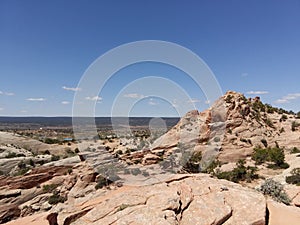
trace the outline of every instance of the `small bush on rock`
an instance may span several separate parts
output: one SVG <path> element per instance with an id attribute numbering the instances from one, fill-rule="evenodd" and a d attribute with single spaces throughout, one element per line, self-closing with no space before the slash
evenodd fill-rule
<path id="1" fill-rule="evenodd" d="M 293 121 L 291 126 L 291 130 L 294 131 L 296 131 L 296 128 L 300 126 L 300 124 L 298 122 L 294 121 Z"/>
<path id="2" fill-rule="evenodd" d="M 54 191 L 59 185 L 60 184 L 51 184 L 47 185 L 44 185 L 43 187 L 43 191 L 48 192 L 46 193 L 50 193 Z"/>
<path id="3" fill-rule="evenodd" d="M 286 182 L 290 184 L 297 184 L 295 185 L 300 186 L 300 168 L 294 168 L 291 172 L 291 176 L 287 176 L 286 178 Z"/>
<path id="4" fill-rule="evenodd" d="M 51 161 L 58 161 L 60 158 L 60 156 L 56 155 L 52 155 L 51 157 Z"/>
<path id="5" fill-rule="evenodd" d="M 102 176 L 98 179 L 97 185 L 96 183 L 95 189 L 99 189 L 104 187 L 107 186 L 112 183 L 112 181 Z"/>
<path id="6" fill-rule="evenodd" d="M 66 200 L 66 199 L 57 193 L 54 193 L 53 195 L 49 197 L 48 202 L 48 203 L 52 205 L 60 203 L 64 203 Z"/>
<path id="7" fill-rule="evenodd" d="M 188 161 L 184 166 L 185 167 L 183 167 L 185 171 L 192 173 L 199 173 L 200 171 L 200 167 L 199 169 L 201 158 L 202 160 L 202 154 L 199 150 L 199 152 L 194 152 L 191 156 Z"/>
<path id="8" fill-rule="evenodd" d="M 265 195 L 271 196 L 273 199 L 284 204 L 289 205 L 291 201 L 288 196 L 286 192 L 284 191 L 283 186 L 279 183 L 271 179 L 267 179 L 261 186 L 259 190 Z"/>
<path id="9" fill-rule="evenodd" d="M 261 164 L 267 161 L 269 162 L 273 162 L 275 164 L 270 164 L 269 167 L 270 168 L 276 169 L 281 168 L 288 168 L 289 166 L 285 161 L 285 157 L 284 152 L 282 148 L 276 147 L 271 148 L 269 147 L 264 149 L 260 147 L 256 147 L 255 149 L 254 147 L 254 155 L 253 153 L 252 158 L 256 163 L 257 164 Z"/>
<path id="10" fill-rule="evenodd" d="M 297 147 L 293 147 L 291 150 L 292 155 L 293 154 L 298 153 L 300 153 L 300 151 Z"/>
<path id="11" fill-rule="evenodd" d="M 258 168 L 249 166 L 245 167 L 245 160 L 239 160 L 236 165 L 238 166 L 231 171 L 217 172 L 215 174 L 217 178 L 221 179 L 225 179 L 237 183 L 241 181 L 245 181 L 250 182 L 254 179 L 258 179 L 258 175 L 256 173 L 257 169 Z"/>

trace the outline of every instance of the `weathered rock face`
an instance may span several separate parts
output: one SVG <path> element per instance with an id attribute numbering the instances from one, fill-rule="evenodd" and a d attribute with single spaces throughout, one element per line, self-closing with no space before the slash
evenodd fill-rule
<path id="1" fill-rule="evenodd" d="M 229 91 L 222 97 L 213 104 L 211 108 L 201 113 L 195 110 L 188 113 L 178 122 L 178 124 L 154 142 L 151 147 L 151 152 L 155 154 L 163 152 L 163 157 L 166 158 L 175 152 L 181 145 L 193 150 L 200 151 L 212 159 L 216 157 L 223 162 L 236 162 L 240 159 L 251 155 L 255 146 L 259 145 L 263 146 L 262 139 L 265 139 L 269 146 L 275 146 L 277 144 L 287 149 L 296 146 L 300 147 L 300 129 L 297 128 L 292 130 L 291 125 L 293 121 L 300 123 L 300 119 L 298 119 L 293 115 L 286 116 L 286 118 L 282 119 L 283 114 L 275 111 L 267 105 L 264 105 L 259 98 L 247 99 L 240 93 Z"/>
<path id="2" fill-rule="evenodd" d="M 40 167 L 35 169 L 30 173 L 23 176 L 11 177 L 4 177 L 0 178 L 0 185 L 1 187 L 5 186 L 9 186 L 11 190 L 12 189 L 27 189 L 38 186 L 40 184 L 56 176 L 62 175 L 67 172 L 68 168 L 72 168 L 69 166 L 61 166 L 57 167 L 53 166 L 55 167 Z"/>
<path id="3" fill-rule="evenodd" d="M 276 202 L 275 202 L 272 200 L 268 200 L 267 205 L 268 205 L 269 215 L 269 225 L 299 225 L 300 221 L 300 208 L 292 207 L 288 207 L 283 204 Z"/>
<path id="4" fill-rule="evenodd" d="M 120 188 L 106 192 L 99 196 L 89 200 L 83 199 L 75 204 L 66 204 L 58 209 L 53 209 L 48 214 L 54 213 L 58 210 L 58 224 L 70 224 L 74 225 L 97 224 L 135 224 L 139 225 L 150 224 L 198 224 L 202 225 L 217 224 L 239 224 L 265 225 L 266 205 L 264 196 L 255 191 L 224 180 L 216 180 L 204 174 L 197 175 L 176 175 L 172 178 L 156 184 L 141 187 L 129 186 L 124 186 Z M 31 217 L 32 222 L 37 220 L 42 224 L 47 224 L 45 214 L 40 214 L 40 216 Z M 30 218 L 25 218 L 7 223 L 11 225 L 23 224 Z"/>
<path id="5" fill-rule="evenodd" d="M 84 165 L 79 165 L 79 168 L 75 167 L 73 169 L 82 175 L 68 174 L 70 170 L 70 166 L 44 166 L 36 168 L 24 176 L 10 177 L 1 177 L 0 182 L 0 223 L 4 223 L 17 218 L 31 215 L 38 212 L 47 211 L 53 207 L 48 202 L 49 197 L 53 195 L 52 190 L 48 190 L 43 186 L 55 187 L 56 191 L 62 196 L 68 197 L 69 194 L 71 199 L 74 193 L 78 195 L 78 193 L 85 195 L 84 188 L 90 184 L 95 185 L 92 181 L 95 181 L 95 172 L 89 167 L 83 164 Z M 72 187 L 77 183 L 77 189 Z M 72 194 L 69 193 L 72 188 Z"/>
<path id="6" fill-rule="evenodd" d="M 0 214 L 0 223 L 8 222 L 7 225 L 40 224 L 61 225 L 110 224 L 135 224 L 139 225 L 146 224 L 175 224 L 199 224 L 250 225 L 275 225 L 279 224 L 296 225 L 299 220 L 299 208 L 292 206 L 288 206 L 268 200 L 268 205 L 264 196 L 255 190 L 224 180 L 219 180 L 211 177 L 207 174 L 176 174 L 165 176 L 161 174 L 156 176 L 156 181 L 142 185 L 139 181 L 136 185 L 126 185 L 119 187 L 112 183 L 109 188 L 95 190 L 96 173 L 84 163 L 73 167 L 72 174 L 57 176 L 48 181 L 41 184 L 41 186 L 55 184 L 59 184 L 56 191 L 66 196 L 66 202 L 50 205 L 47 200 L 52 193 L 44 193 L 42 188 L 19 189 L 0 192 L 1 199 Z M 290 196 L 297 196 L 299 191 L 296 187 L 288 191 Z"/>

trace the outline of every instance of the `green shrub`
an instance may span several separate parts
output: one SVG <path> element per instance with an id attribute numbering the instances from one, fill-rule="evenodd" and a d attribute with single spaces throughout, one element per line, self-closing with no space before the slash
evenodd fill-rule
<path id="1" fill-rule="evenodd" d="M 298 122 L 294 121 L 293 121 L 291 126 L 291 130 L 294 131 L 296 131 L 296 129 L 299 125 L 300 127 L 300 124 Z"/>
<path id="2" fill-rule="evenodd" d="M 48 155 L 50 155 L 50 151 L 49 150 L 45 150 L 47 151 L 43 152 L 43 154 Z"/>
<path id="3" fill-rule="evenodd" d="M 287 115 L 283 114 L 280 119 L 280 122 L 285 121 L 288 119 Z"/>
<path id="4" fill-rule="evenodd" d="M 220 165 L 221 167 L 221 162 L 218 160 L 213 160 L 206 168 L 203 172 L 206 173 L 214 173 L 215 168 L 219 167 Z"/>
<path id="5" fill-rule="evenodd" d="M 13 158 L 17 157 L 17 154 L 14 152 L 10 152 L 4 157 L 7 158 Z"/>
<path id="6" fill-rule="evenodd" d="M 214 140 L 214 142 L 220 142 L 220 137 L 215 137 Z"/>
<path id="7" fill-rule="evenodd" d="M 291 201 L 288 196 L 284 190 L 282 185 L 279 183 L 271 179 L 268 179 L 261 185 L 260 190 L 264 195 L 268 195 L 272 197 L 275 200 L 279 202 L 281 202 L 287 205 L 289 205 Z"/>
<path id="8" fill-rule="evenodd" d="M 52 205 L 60 203 L 64 203 L 66 200 L 67 199 L 63 197 L 57 193 L 54 193 L 53 195 L 49 197 L 48 202 L 48 203 Z"/>
<path id="9" fill-rule="evenodd" d="M 60 156 L 56 155 L 52 155 L 51 157 L 51 161 L 58 161 L 60 158 Z"/>
<path id="10" fill-rule="evenodd" d="M 278 109 L 274 107 L 269 104 L 265 104 L 266 110 L 267 113 L 271 113 L 272 114 L 277 111 L 278 111 Z"/>
<path id="11" fill-rule="evenodd" d="M 265 112 L 265 105 L 260 101 L 256 101 L 252 103 L 252 107 L 254 111 L 255 110 L 257 112 Z"/>
<path id="12" fill-rule="evenodd" d="M 300 153 L 300 151 L 297 147 L 293 147 L 291 150 L 292 155 L 293 154 L 298 153 Z"/>
<path id="13" fill-rule="evenodd" d="M 33 167 L 35 167 L 35 163 L 31 158 L 29 161 L 29 165 Z"/>
<path id="14" fill-rule="evenodd" d="M 236 165 L 238 166 L 231 171 L 220 172 L 216 172 L 214 175 L 218 178 L 220 179 L 224 179 L 237 183 L 241 181 L 245 181 L 250 182 L 254 179 L 258 179 L 258 175 L 256 173 L 257 169 L 258 168 L 249 166 L 245 167 L 245 160 L 239 160 Z"/>
<path id="15" fill-rule="evenodd" d="M 149 172 L 145 171 L 143 171 L 142 174 L 144 177 L 149 177 L 150 176 Z"/>
<path id="16" fill-rule="evenodd" d="M 278 109 L 278 114 L 284 114 L 284 113 L 288 114 L 289 113 L 285 110 L 281 108 Z"/>
<path id="17" fill-rule="evenodd" d="M 201 158 L 202 160 L 202 152 L 200 151 L 196 152 L 193 152 L 191 156 L 183 167 L 185 171 L 189 172 L 190 173 L 199 173 L 200 171 L 200 167 L 199 169 Z"/>
<path id="18" fill-rule="evenodd" d="M 58 144 L 62 142 L 57 139 L 47 138 L 46 138 L 44 142 L 47 144 Z"/>
<path id="19" fill-rule="evenodd" d="M 276 147 L 271 148 L 269 147 L 264 149 L 259 147 L 255 147 L 257 148 L 254 148 L 254 155 L 253 153 L 252 158 L 256 163 L 257 164 L 261 164 L 267 161 L 269 162 L 273 162 L 274 163 L 273 165 L 269 165 L 269 168 L 277 169 L 278 168 L 288 168 L 289 166 L 285 161 L 285 157 L 284 152 L 282 148 Z"/>
<path id="20" fill-rule="evenodd" d="M 48 185 L 43 185 L 43 191 L 49 193 L 53 192 L 59 185 L 60 184 L 50 184 Z"/>
<path id="21" fill-rule="evenodd" d="M 271 119 L 269 118 L 265 119 L 264 121 L 269 127 L 274 128 L 275 128 L 273 123 Z"/>
<path id="22" fill-rule="evenodd" d="M 111 184 L 112 182 L 112 181 L 102 176 L 98 179 L 96 186 L 95 185 L 95 189 L 99 189 L 107 186 Z"/>
<path id="23" fill-rule="evenodd" d="M 225 102 L 227 103 L 231 103 L 231 99 L 232 100 L 234 96 L 231 95 L 227 95 L 226 99 L 225 97 Z"/>
<path id="24" fill-rule="evenodd" d="M 286 178 L 286 182 L 290 184 L 297 184 L 295 185 L 300 186 L 300 168 L 294 168 L 291 172 L 291 176 L 287 176 Z"/>
<path id="25" fill-rule="evenodd" d="M 264 163 L 266 160 L 267 162 L 268 157 L 268 153 L 267 149 L 259 148 L 261 147 L 258 147 L 254 148 L 254 155 L 253 153 L 252 158 L 258 165 Z"/>
<path id="26" fill-rule="evenodd" d="M 136 176 L 142 173 L 140 169 L 138 168 L 135 168 L 131 169 L 131 174 L 135 176 Z"/>
<path id="27" fill-rule="evenodd" d="M 18 166 L 19 170 L 15 173 L 14 172 L 13 176 L 20 176 L 26 174 L 30 169 L 30 167 L 29 169 L 24 161 L 20 161 L 17 166 Z"/>
<path id="28" fill-rule="evenodd" d="M 270 161 L 274 162 L 275 165 L 281 168 L 286 168 L 285 157 L 283 149 L 275 147 L 273 148 L 271 148 L 268 150 L 269 156 Z"/>

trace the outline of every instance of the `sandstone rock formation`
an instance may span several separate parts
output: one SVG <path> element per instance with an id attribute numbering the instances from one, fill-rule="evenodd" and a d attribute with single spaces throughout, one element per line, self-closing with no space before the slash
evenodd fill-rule
<path id="1" fill-rule="evenodd" d="M 258 97 L 251 99 L 245 98 L 243 94 L 231 91 L 229 91 L 219 99 L 207 110 L 203 112 L 199 112 L 195 110 L 188 113 L 169 131 L 154 142 L 150 149 L 153 154 L 161 155 L 163 152 L 163 157 L 167 159 L 169 155 L 176 153 L 181 148 L 185 148 L 194 151 L 201 151 L 204 158 L 208 162 L 216 158 L 225 163 L 236 162 L 240 159 L 250 156 L 253 152 L 253 148 L 258 145 L 263 146 L 262 139 L 269 146 L 275 146 L 276 144 L 288 150 L 294 147 L 300 146 L 300 129 L 291 130 L 293 122 L 300 123 L 300 119 L 292 115 L 288 115 L 268 105 L 264 105 Z"/>
<path id="2" fill-rule="evenodd" d="M 24 224 L 27 220 L 33 223 L 47 224 L 47 215 L 58 212 L 58 224 L 71 224 L 75 225 L 80 224 L 145 224 L 213 224 L 245 224 L 265 225 L 266 203 L 264 196 L 255 191 L 224 180 L 218 180 L 208 177 L 210 175 L 200 174 L 198 175 L 176 175 L 172 178 L 156 184 L 141 187 L 131 186 L 125 186 L 109 191 L 102 192 L 94 197 L 78 199 L 72 204 L 59 205 L 48 212 L 26 218 L 22 218 L 8 223 L 10 225 Z"/>
<path id="3" fill-rule="evenodd" d="M 177 224 L 186 225 L 190 224 L 211 225 L 293 225 L 299 224 L 300 187 L 296 185 L 284 185 L 292 204 L 287 206 L 266 198 L 253 188 L 263 180 L 255 184 L 237 184 L 224 180 L 213 178 L 208 174 L 187 174 L 184 167 L 194 152 L 201 152 L 202 161 L 199 165 L 200 170 L 216 159 L 225 164 L 220 168 L 231 171 L 238 159 L 247 159 L 247 165 L 255 165 L 250 156 L 255 146 L 260 145 L 274 146 L 278 145 L 285 148 L 286 161 L 290 164 L 290 168 L 273 171 L 261 165 L 259 173 L 266 178 L 273 178 L 280 183 L 285 184 L 285 177 L 289 175 L 293 168 L 300 167 L 300 157 L 289 153 L 292 147 L 300 147 L 300 131 L 298 127 L 291 128 L 294 121 L 300 122 L 295 116 L 277 110 L 267 105 L 262 104 L 259 98 L 246 99 L 242 94 L 230 91 L 214 103 L 211 108 L 203 112 L 193 111 L 189 112 L 172 128 L 150 146 L 137 151 L 127 153 L 115 146 L 115 150 L 108 150 L 104 144 L 82 152 L 77 156 L 47 163 L 38 167 L 32 168 L 22 176 L 0 176 L 0 223 L 9 225 L 30 224 L 44 225 L 127 224 Z M 0 166 L 11 169 L 23 160 L 23 156 L 17 161 L 13 159 L 2 159 Z M 24 158 L 36 157 L 29 151 L 23 151 L 23 144 L 20 149 L 6 145 L 4 151 L 16 151 L 25 155 Z M 91 143 L 83 141 L 84 149 L 89 149 Z M 30 140 L 18 137 L 19 143 Z M 118 150 L 122 151 L 122 155 L 115 154 Z M 5 134 L 8 138 L 12 138 L 12 134 Z M 43 145 L 41 149 L 46 149 L 47 145 Z M 0 144 L 5 142 L 0 137 Z"/>

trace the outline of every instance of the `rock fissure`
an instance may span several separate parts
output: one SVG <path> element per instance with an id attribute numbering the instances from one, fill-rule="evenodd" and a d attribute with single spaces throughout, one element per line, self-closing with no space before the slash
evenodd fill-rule
<path id="1" fill-rule="evenodd" d="M 69 225 L 77 220 L 88 213 L 92 208 L 85 210 L 71 215 L 67 217 L 64 221 L 63 225 Z"/>
<path id="2" fill-rule="evenodd" d="M 192 177 L 192 175 L 185 175 L 187 176 L 183 176 L 178 178 L 171 179 L 167 181 L 165 181 L 165 183 L 170 184 L 170 183 L 180 181 L 190 177 Z"/>
<path id="3" fill-rule="evenodd" d="M 269 216 L 270 216 L 268 208 L 266 206 L 266 210 L 265 221 L 265 225 L 269 225 Z"/>

